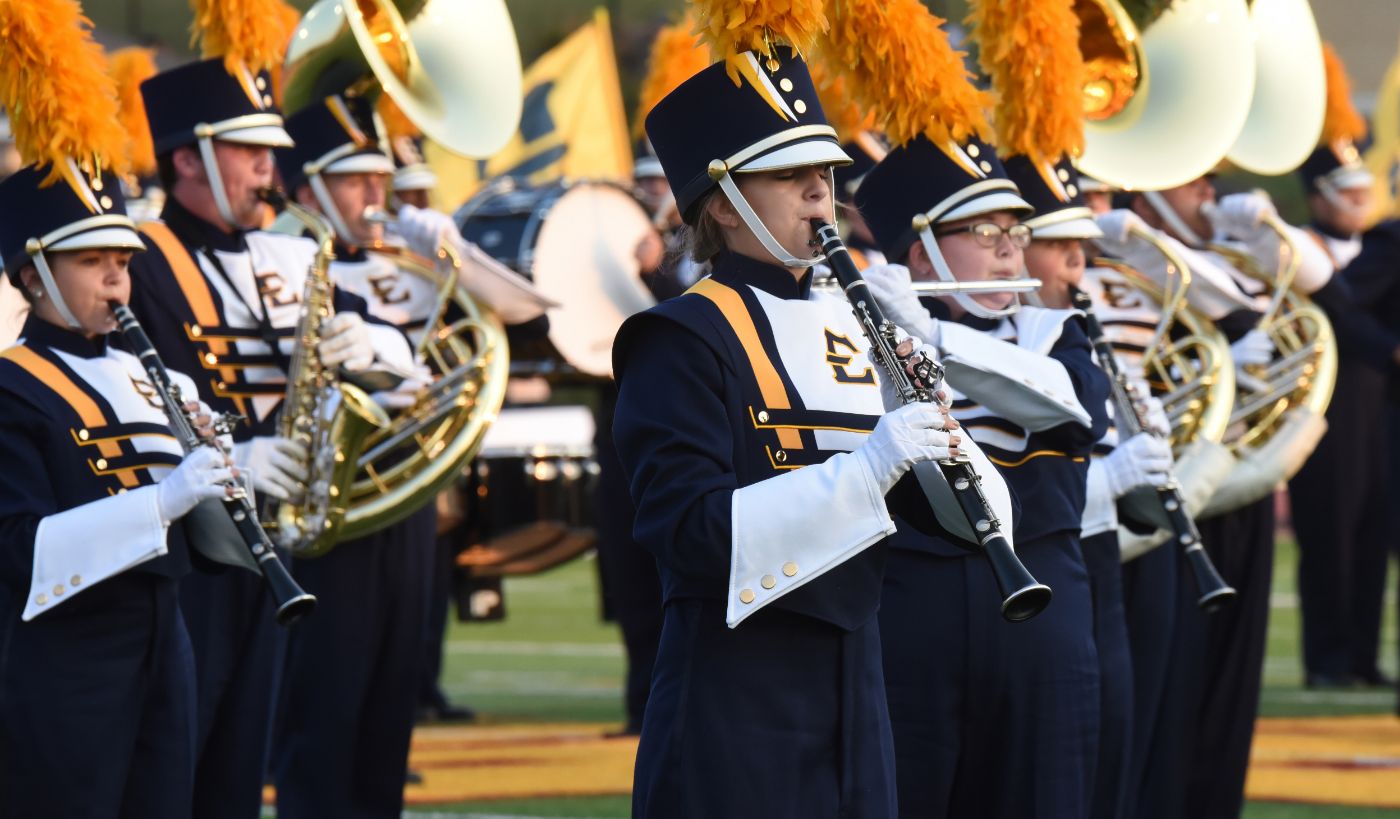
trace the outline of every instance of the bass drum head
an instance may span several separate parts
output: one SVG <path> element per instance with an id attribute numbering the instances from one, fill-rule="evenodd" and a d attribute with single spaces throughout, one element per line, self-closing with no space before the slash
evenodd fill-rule
<path id="1" fill-rule="evenodd" d="M 568 363 L 584 373 L 609 379 L 612 375 L 611 349 L 615 335 L 625 319 L 657 303 L 642 280 L 636 251 L 642 240 L 655 231 L 645 210 L 630 194 L 612 185 L 582 182 L 569 187 L 549 209 L 539 229 L 529 273 L 540 290 L 562 306 L 549 311 L 549 339 Z"/>

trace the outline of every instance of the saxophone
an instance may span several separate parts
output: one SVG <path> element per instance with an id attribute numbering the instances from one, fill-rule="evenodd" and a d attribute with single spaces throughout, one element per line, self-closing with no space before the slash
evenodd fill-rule
<path id="1" fill-rule="evenodd" d="M 274 501 L 265 509 L 265 526 L 277 544 L 299 558 L 317 557 L 329 551 L 340 538 L 340 529 L 349 508 L 350 491 L 366 436 L 389 423 L 388 415 L 360 388 L 341 379 L 338 371 L 325 365 L 318 352 L 323 323 L 333 314 L 333 288 L 328 267 L 334 259 L 333 231 L 317 214 L 288 200 L 282 192 L 264 188 L 259 195 L 267 203 L 296 219 L 316 239 L 317 252 L 306 278 L 287 381 L 287 390 L 278 421 L 278 434 L 303 444 L 308 454 L 306 492 L 301 502 Z"/>

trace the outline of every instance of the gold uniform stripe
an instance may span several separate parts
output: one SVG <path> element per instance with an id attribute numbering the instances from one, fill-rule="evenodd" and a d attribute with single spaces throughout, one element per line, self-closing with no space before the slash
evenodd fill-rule
<path id="1" fill-rule="evenodd" d="M 742 298 L 734 289 L 710 279 L 702 279 L 689 290 L 706 298 L 717 306 L 736 334 L 749 360 L 751 369 L 756 377 L 762 398 L 767 406 L 776 409 L 790 409 L 791 405 L 782 381 L 761 343 L 757 330 Z M 777 429 L 780 446 L 789 449 L 800 449 L 802 445 L 799 432 L 794 428 Z"/>
<path id="2" fill-rule="evenodd" d="M 1041 450 L 1028 454 L 1016 461 L 1006 461 L 989 456 L 988 459 L 993 463 L 1004 468 L 1013 468 L 1018 467 L 1035 458 L 1046 456 L 1065 457 L 1069 457 L 1071 461 L 1077 463 L 1085 462 L 1085 458 L 1081 456 L 1075 456 L 1071 457 L 1064 452 L 1051 450 Z"/>
<path id="3" fill-rule="evenodd" d="M 96 402 L 56 366 L 28 347 L 14 346 L 2 352 L 0 356 L 13 362 L 24 369 L 40 382 L 55 392 L 74 409 L 85 426 L 89 428 L 99 428 L 107 426 L 107 419 Z M 98 450 L 104 457 L 115 458 L 121 454 L 120 446 L 113 439 L 97 441 Z M 123 486 L 133 487 L 139 484 L 131 471 L 123 471 L 117 474 Z"/>
<path id="4" fill-rule="evenodd" d="M 201 328 L 198 339 L 208 345 L 210 351 L 220 358 L 229 351 L 228 342 L 220 336 L 205 337 L 202 333 L 202 328 L 221 326 L 222 322 L 206 279 L 188 250 L 178 239 L 167 225 L 161 222 L 146 222 L 140 225 L 140 231 L 152 239 L 173 270 L 177 283 Z M 237 374 L 230 368 L 218 368 L 219 378 L 226 382 L 235 380 Z M 197 336 L 186 327 L 187 333 L 193 342 Z"/>

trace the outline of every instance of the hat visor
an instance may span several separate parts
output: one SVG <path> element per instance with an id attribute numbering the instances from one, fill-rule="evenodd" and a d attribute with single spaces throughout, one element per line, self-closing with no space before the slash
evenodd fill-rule
<path id="1" fill-rule="evenodd" d="M 1077 206 L 1049 212 L 1024 220 L 1024 224 L 1032 228 L 1033 239 L 1089 239 L 1102 238 L 1104 234 L 1092 217 L 1092 212 L 1086 208 Z"/>
<path id="2" fill-rule="evenodd" d="M 1327 179 L 1334 189 L 1341 190 L 1360 188 L 1371 188 L 1374 182 L 1374 177 L 1370 171 L 1364 168 L 1341 168 L 1328 175 Z"/>
<path id="3" fill-rule="evenodd" d="M 637 179 L 646 178 L 664 178 L 665 174 L 664 170 L 659 160 L 649 157 L 645 157 L 635 161 L 633 172 L 633 177 Z"/>
<path id="4" fill-rule="evenodd" d="M 379 151 L 368 151 L 351 155 L 333 162 L 323 169 L 322 173 L 342 174 L 357 173 L 373 173 L 392 174 L 395 170 L 394 161 Z"/>
<path id="5" fill-rule="evenodd" d="M 109 226 L 79 233 L 65 238 L 48 246 L 45 252 L 60 252 L 93 249 L 121 249 L 144 250 L 145 246 L 137 232 L 131 228 L 122 226 Z"/>
<path id="6" fill-rule="evenodd" d="M 1009 211 L 1030 213 L 1035 209 L 1017 194 L 1004 190 L 994 190 L 959 205 L 938 218 L 938 223 L 947 223 L 999 211 Z"/>
<path id="7" fill-rule="evenodd" d="M 400 169 L 394 173 L 393 187 L 394 191 L 427 190 L 436 187 L 438 180 L 436 174 L 425 166 L 417 165 Z"/>
<path id="8" fill-rule="evenodd" d="M 258 125 L 244 128 L 235 128 L 215 134 L 215 139 L 222 141 L 242 144 L 275 147 L 294 147 L 294 142 L 284 128 L 279 125 Z"/>
<path id="9" fill-rule="evenodd" d="M 852 160 L 832 138 L 825 137 L 786 144 L 751 160 L 733 171 L 741 173 L 772 171 L 799 167 L 841 165 L 851 164 Z"/>

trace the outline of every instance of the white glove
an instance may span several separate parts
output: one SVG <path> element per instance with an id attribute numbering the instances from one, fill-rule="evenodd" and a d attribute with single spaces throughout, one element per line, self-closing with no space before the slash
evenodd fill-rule
<path id="1" fill-rule="evenodd" d="M 864 465 L 879 486 L 881 495 L 886 494 L 915 463 L 922 461 L 947 459 L 956 444 L 952 439 L 956 436 L 960 440 L 961 433 L 943 431 L 948 418 L 936 404 L 920 402 L 901 407 L 884 415 L 864 443 L 852 452 Z"/>
<path id="2" fill-rule="evenodd" d="M 1169 444 L 1165 440 L 1146 433 L 1139 433 L 1122 442 L 1102 460 L 1109 489 L 1115 499 L 1121 497 L 1133 489 L 1142 486 L 1162 487 L 1168 482 L 1172 465 L 1172 457 Z"/>
<path id="3" fill-rule="evenodd" d="M 304 492 L 304 484 L 307 479 L 306 464 L 308 459 L 305 446 L 298 442 L 281 437 L 265 436 L 234 444 L 234 460 L 241 470 L 249 474 L 256 491 L 284 501 L 298 499 Z"/>
<path id="4" fill-rule="evenodd" d="M 234 479 L 233 467 L 227 456 L 217 448 L 209 446 L 199 446 L 185 456 L 179 464 L 156 485 L 158 510 L 163 520 L 168 524 L 184 516 L 200 502 L 206 499 L 224 497 L 226 493 L 224 484 Z"/>
<path id="5" fill-rule="evenodd" d="M 406 378 L 396 387 L 392 390 L 379 391 L 371 394 L 371 398 L 381 407 L 388 409 L 402 409 L 410 407 L 417 401 L 420 391 L 430 383 L 431 377 L 421 378 Z"/>
<path id="6" fill-rule="evenodd" d="M 1104 236 L 1093 241 L 1105 250 L 1116 255 L 1121 255 L 1126 247 L 1132 240 L 1130 233 L 1135 230 L 1152 230 L 1134 211 L 1126 209 L 1116 209 L 1104 213 L 1095 215 L 1094 219 Z"/>
<path id="7" fill-rule="evenodd" d="M 1230 345 L 1230 349 L 1234 362 L 1237 367 L 1244 365 L 1264 365 L 1270 362 L 1275 351 L 1274 344 L 1266 332 L 1256 328 L 1249 331 L 1242 337 Z"/>
<path id="8" fill-rule="evenodd" d="M 317 348 L 324 364 L 329 367 L 342 367 L 349 372 L 358 372 L 369 368 L 374 361 L 375 355 L 368 328 L 362 316 L 354 312 L 341 312 L 335 314 L 324 326 L 322 339 Z"/>
<path id="9" fill-rule="evenodd" d="M 427 258 L 435 258 L 442 243 L 464 244 L 460 232 L 450 216 L 441 212 L 428 208 L 419 208 L 409 205 L 404 205 L 396 213 L 395 233 L 406 242 L 412 251 Z"/>
<path id="10" fill-rule="evenodd" d="M 1266 195 L 1256 192 L 1246 192 L 1225 196 L 1213 207 L 1205 210 L 1208 219 L 1217 232 L 1243 240 L 1251 239 L 1260 228 L 1264 220 L 1277 214 L 1276 208 Z"/>
<path id="11" fill-rule="evenodd" d="M 938 346 L 940 342 L 939 323 L 920 302 L 912 287 L 912 282 L 909 269 L 903 265 L 893 264 L 878 264 L 867 268 L 861 273 L 877 303 L 888 318 L 907 332 L 922 339 L 929 345 Z"/>
<path id="12" fill-rule="evenodd" d="M 1147 394 L 1145 386 L 1141 398 L 1136 399 L 1142 408 L 1143 421 L 1145 426 L 1145 431 L 1162 438 L 1166 438 L 1170 436 L 1172 430 L 1171 423 L 1163 404 L 1157 397 Z"/>

